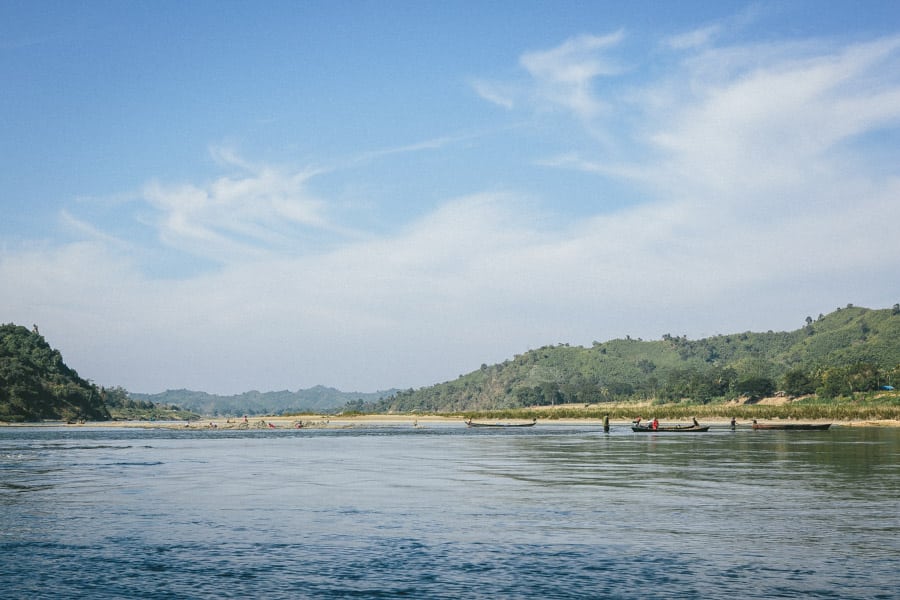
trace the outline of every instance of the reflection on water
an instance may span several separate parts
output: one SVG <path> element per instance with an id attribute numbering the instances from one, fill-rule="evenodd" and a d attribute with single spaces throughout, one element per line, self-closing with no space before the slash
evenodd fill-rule
<path id="1" fill-rule="evenodd" d="M 589 427 L 540 426 L 525 430 L 477 431 L 454 425 L 423 429 L 384 427 L 362 430 L 220 431 L 0 428 L 0 586 L 17 597 L 401 597 L 621 597 L 755 598 L 790 597 L 893 598 L 900 550 L 900 436 L 896 430 L 835 428 L 828 432 L 712 431 L 707 434 L 635 435 L 623 427 L 608 435 Z"/>

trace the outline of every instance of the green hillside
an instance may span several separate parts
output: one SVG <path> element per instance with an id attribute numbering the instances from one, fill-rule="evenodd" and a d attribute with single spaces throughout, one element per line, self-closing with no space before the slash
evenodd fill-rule
<path id="1" fill-rule="evenodd" d="M 742 397 L 754 399 L 781 391 L 793 396 L 815 393 L 828 398 L 900 383 L 900 305 L 892 309 L 874 310 L 849 305 L 826 316 L 805 319 L 805 325 L 791 332 L 739 333 L 696 340 L 667 335 L 656 341 L 618 339 L 585 347 L 564 345 L 547 346 L 526 352 L 500 364 L 483 366 L 478 370 L 451 381 L 424 388 L 399 392 L 374 404 L 347 408 L 377 412 L 454 412 L 504 409 L 543 405 L 643 400 L 706 402 Z"/>
<path id="2" fill-rule="evenodd" d="M 564 344 L 534 349 L 496 365 L 488 365 L 448 382 L 414 390 L 367 393 L 349 393 L 321 386 L 295 392 L 249 392 L 231 397 L 179 389 L 155 395 L 132 394 L 121 388 L 105 389 L 81 379 L 37 331 L 10 324 L 0 326 L 0 421 L 65 420 L 100 420 L 116 418 L 191 418 L 190 411 L 207 415 L 284 414 L 307 412 L 408 412 L 453 413 L 523 408 L 542 405 L 589 404 L 643 400 L 671 403 L 703 403 L 740 398 L 753 400 L 779 392 L 792 397 L 811 394 L 827 399 L 874 391 L 886 386 L 900 386 L 900 304 L 890 309 L 873 310 L 848 305 L 829 314 L 801 320 L 802 326 L 791 332 L 739 333 L 696 340 L 665 334 L 660 340 L 618 339 L 585 347 Z"/>
<path id="3" fill-rule="evenodd" d="M 0 325 L 0 421 L 20 422 L 47 419 L 70 420 L 105 420 L 111 417 L 104 403 L 100 389 L 78 376 L 76 372 L 65 364 L 59 351 L 52 348 L 38 332 L 36 327 L 32 330 L 12 324 Z"/>

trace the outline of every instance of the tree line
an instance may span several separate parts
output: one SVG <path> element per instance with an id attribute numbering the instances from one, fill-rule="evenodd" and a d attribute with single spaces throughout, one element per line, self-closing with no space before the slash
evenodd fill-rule
<path id="1" fill-rule="evenodd" d="M 482 364 L 479 369 L 433 386 L 399 391 L 375 403 L 354 403 L 344 409 L 359 412 L 450 412 L 511 409 L 566 404 L 591 404 L 645 400 L 670 403 L 687 402 L 701 404 L 744 398 L 752 402 L 775 394 L 796 397 L 814 394 L 822 398 L 840 398 L 900 383 L 900 308 L 874 310 L 849 305 L 814 319 L 808 316 L 797 330 L 782 332 L 748 332 L 691 340 L 687 336 L 666 334 L 654 342 L 628 337 L 584 347 L 556 344 L 534 349 L 495 365 Z"/>
<path id="2" fill-rule="evenodd" d="M 576 403 L 587 404 L 652 399 L 674 402 L 688 401 L 703 404 L 715 401 L 724 401 L 742 398 L 753 401 L 778 394 L 794 398 L 814 394 L 822 398 L 849 397 L 856 393 L 892 388 L 900 381 L 900 363 L 888 370 L 873 364 L 860 362 L 852 365 L 827 367 L 813 369 L 793 368 L 777 378 L 759 374 L 739 375 L 735 369 L 727 367 L 715 367 L 707 369 L 683 368 L 671 370 L 662 382 L 649 377 L 646 385 L 636 387 L 624 382 L 560 384 L 555 382 L 545 382 L 535 387 L 520 387 L 515 390 L 516 404 L 521 407 Z"/>

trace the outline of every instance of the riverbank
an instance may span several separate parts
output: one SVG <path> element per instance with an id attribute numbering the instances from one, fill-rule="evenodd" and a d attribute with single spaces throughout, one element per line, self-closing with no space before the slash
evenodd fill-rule
<path id="1" fill-rule="evenodd" d="M 37 423 L 10 423 L 0 422 L 0 426 L 25 427 L 45 427 L 49 426 L 79 428 L 89 427 L 152 428 L 197 430 L 338 429 L 382 427 L 416 427 L 465 425 L 465 417 L 458 415 L 449 416 L 427 415 L 365 415 L 343 416 L 313 415 L 298 415 L 294 416 L 259 416 L 244 418 L 210 418 L 188 421 L 155 421 L 137 420 L 91 421 L 80 423 L 68 423 L 57 421 L 48 421 Z M 803 423 L 827 424 L 845 427 L 900 427 L 900 419 L 861 419 L 849 420 L 803 419 Z M 537 426 L 602 426 L 602 419 L 577 417 L 537 416 Z M 701 424 L 719 428 L 727 428 L 730 424 L 730 418 L 715 417 L 711 418 L 700 418 Z M 759 424 L 780 424 L 802 422 L 796 419 L 760 418 Z M 517 422 L 521 419 L 487 416 L 474 419 L 485 422 Z M 612 427 L 629 427 L 633 419 L 609 419 Z M 690 419 L 676 419 L 660 418 L 662 425 L 690 423 Z M 749 428 L 753 419 L 737 419 L 738 428 Z M 648 411 L 644 420 L 653 419 Z"/>

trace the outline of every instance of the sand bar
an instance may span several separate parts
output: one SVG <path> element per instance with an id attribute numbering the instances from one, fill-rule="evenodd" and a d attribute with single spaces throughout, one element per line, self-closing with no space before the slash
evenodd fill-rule
<path id="1" fill-rule="evenodd" d="M 425 415 L 370 415 L 348 416 L 320 415 L 297 415 L 293 416 L 257 416 L 222 418 L 208 418 L 189 421 L 159 421 L 135 420 L 90 421 L 74 424 L 57 421 L 47 421 L 39 423 L 8 423 L 0 422 L 0 426 L 27 427 L 60 426 L 77 428 L 86 427 L 191 429 L 200 430 L 236 430 L 333 429 L 387 427 L 427 427 L 431 425 L 449 426 L 456 424 L 464 426 L 464 417 L 459 415 L 447 416 Z M 900 427 L 900 420 L 870 420 L 836 421 L 809 419 L 801 422 L 808 423 L 831 423 L 835 426 L 864 427 Z M 545 419 L 537 418 L 537 426 L 591 426 L 602 427 L 601 420 L 576 418 Z M 701 418 L 701 424 L 719 428 L 727 428 L 731 421 L 726 418 Z M 486 422 L 516 423 L 527 421 L 522 419 L 503 419 L 485 418 L 476 420 Z M 759 423 L 797 423 L 801 421 L 785 419 L 759 419 Z M 610 424 L 614 427 L 629 427 L 632 420 L 611 419 Z M 751 420 L 737 420 L 738 429 L 750 429 Z M 688 424 L 686 420 L 676 421 L 663 420 L 660 425 Z"/>

